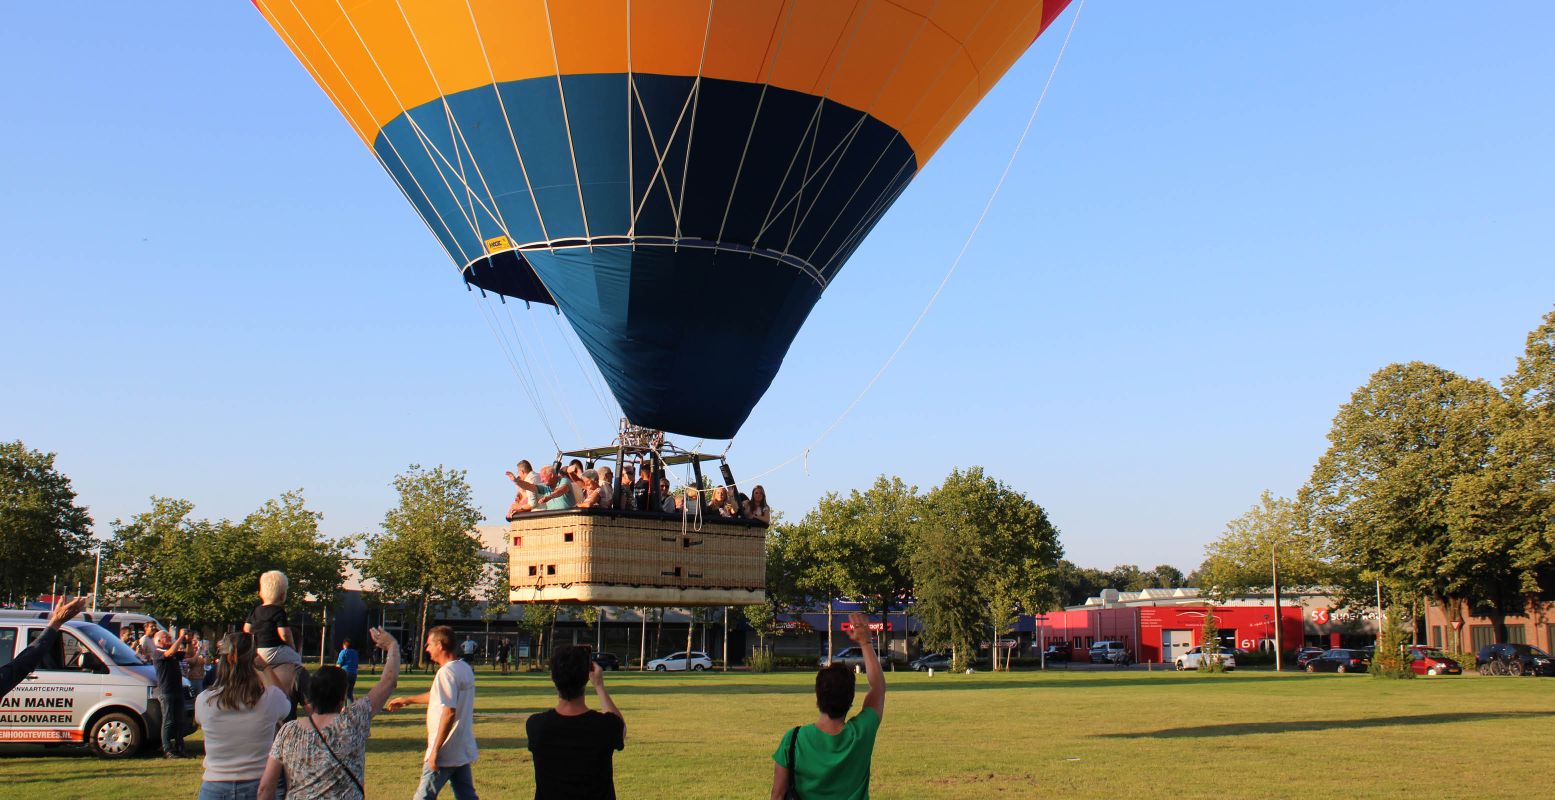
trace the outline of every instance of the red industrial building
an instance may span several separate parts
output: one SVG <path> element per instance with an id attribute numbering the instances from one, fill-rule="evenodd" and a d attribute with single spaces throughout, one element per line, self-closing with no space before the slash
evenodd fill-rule
<path id="1" fill-rule="evenodd" d="M 1069 642 L 1078 658 L 1096 641 L 1121 641 L 1139 662 L 1170 663 L 1202 641 L 1205 615 L 1213 607 L 1222 645 L 1250 651 L 1273 651 L 1275 643 L 1275 611 L 1271 597 L 1237 598 L 1221 604 L 1211 604 L 1195 588 L 1120 593 L 1110 589 L 1084 605 L 1021 620 L 1021 630 L 1036 649 L 1057 641 Z M 1375 636 L 1375 622 L 1357 613 L 1344 613 L 1330 608 L 1327 596 L 1299 595 L 1284 599 L 1278 613 L 1284 650 L 1289 651 L 1305 645 L 1333 647 L 1371 643 Z"/>

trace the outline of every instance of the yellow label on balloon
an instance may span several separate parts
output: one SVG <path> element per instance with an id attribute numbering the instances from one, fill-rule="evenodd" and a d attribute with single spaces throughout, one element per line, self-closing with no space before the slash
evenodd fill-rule
<path id="1" fill-rule="evenodd" d="M 488 254 L 510 249 L 512 248 L 509 240 L 506 236 L 497 236 L 484 241 L 486 251 Z"/>

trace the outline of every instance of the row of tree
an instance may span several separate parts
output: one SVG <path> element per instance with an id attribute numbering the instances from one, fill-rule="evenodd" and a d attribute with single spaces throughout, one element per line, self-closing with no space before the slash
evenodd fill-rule
<path id="1" fill-rule="evenodd" d="M 911 602 L 912 614 L 922 622 L 924 645 L 950 648 L 962 662 L 975 654 L 978 644 L 1009 630 L 1019 614 L 1044 611 L 1060 599 L 1058 576 L 1063 551 L 1057 531 L 1040 505 L 976 467 L 953 471 L 941 484 L 923 493 L 896 477 L 879 477 L 868 490 L 827 494 L 800 521 L 775 523 L 768 535 L 767 605 L 747 609 L 745 614 L 760 635 L 766 633 L 777 613 L 796 610 L 833 611 L 833 598 L 852 597 L 886 622 L 891 612 Z"/>
<path id="2" fill-rule="evenodd" d="M 1490 616 L 1500 640 L 1506 641 L 1505 617 L 1517 615 L 1555 595 L 1555 312 L 1550 312 L 1530 335 L 1514 370 L 1497 385 L 1422 362 L 1391 364 L 1376 372 L 1339 410 L 1328 436 L 1329 446 L 1294 500 L 1265 494 L 1255 508 L 1231 523 L 1223 537 L 1209 546 L 1201 571 L 1204 583 L 1222 594 L 1270 585 L 1271 561 L 1276 554 L 1283 584 L 1339 587 L 1354 595 L 1378 581 L 1402 610 L 1425 598 L 1446 609 L 1450 619 L 1459 620 L 1472 611 Z"/>

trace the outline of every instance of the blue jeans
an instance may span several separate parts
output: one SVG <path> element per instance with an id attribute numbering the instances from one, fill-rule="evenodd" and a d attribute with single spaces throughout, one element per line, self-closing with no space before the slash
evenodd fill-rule
<path id="1" fill-rule="evenodd" d="M 202 782 L 197 800 L 257 800 L 257 795 L 260 779 L 245 781 L 230 781 Z"/>
<path id="2" fill-rule="evenodd" d="M 183 739 L 181 731 L 184 714 L 184 698 L 182 694 L 158 695 L 162 713 L 161 738 L 162 746 L 165 753 L 183 753 Z"/>
<path id="3" fill-rule="evenodd" d="M 436 798 L 445 784 L 452 784 L 454 800 L 479 800 L 473 785 L 472 769 L 470 764 L 454 767 L 439 767 L 435 772 L 427 770 L 424 764 L 420 782 L 413 796 L 413 800 L 432 800 Z"/>

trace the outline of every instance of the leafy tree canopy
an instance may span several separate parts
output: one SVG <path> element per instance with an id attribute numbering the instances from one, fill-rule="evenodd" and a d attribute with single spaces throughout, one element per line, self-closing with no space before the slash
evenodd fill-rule
<path id="1" fill-rule="evenodd" d="M 49 590 L 56 576 L 61 576 L 82 560 L 93 546 L 90 530 L 93 523 L 86 507 L 78 505 L 70 479 L 55 468 L 55 454 L 29 449 L 20 441 L 0 442 L 0 589 L 23 596 L 38 595 Z"/>

